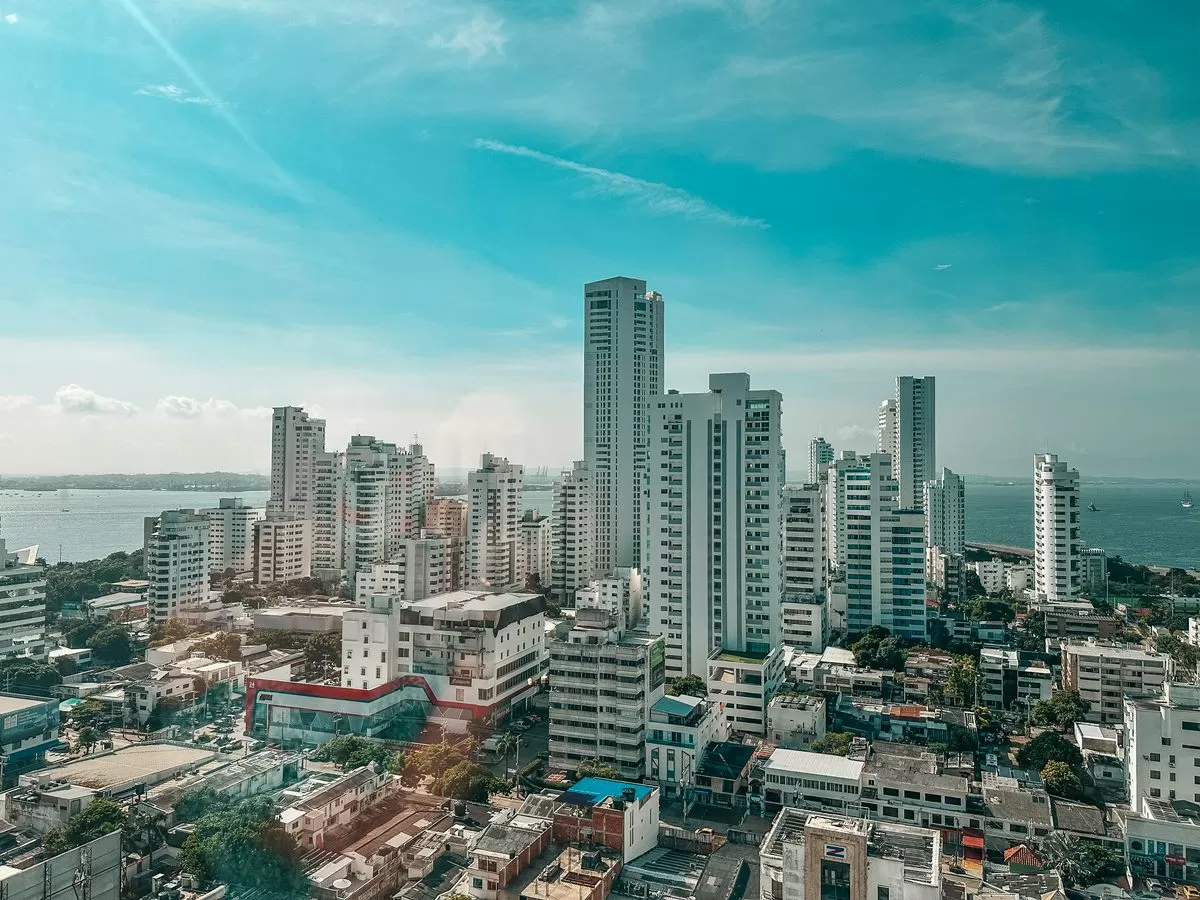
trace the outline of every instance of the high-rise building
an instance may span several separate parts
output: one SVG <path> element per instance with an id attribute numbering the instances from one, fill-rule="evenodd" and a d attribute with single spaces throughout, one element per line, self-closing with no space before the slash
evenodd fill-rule
<path id="1" fill-rule="evenodd" d="M 932 479 L 924 483 L 924 494 L 923 507 L 926 519 L 926 543 L 928 547 L 938 547 L 949 554 L 961 554 L 965 552 L 965 492 L 963 478 L 944 467 L 938 479 Z"/>
<path id="2" fill-rule="evenodd" d="M 826 441 L 824 437 L 816 437 L 811 440 L 810 444 L 809 467 L 809 482 L 814 484 L 819 481 L 821 468 L 834 461 L 835 451 L 832 445 Z"/>
<path id="3" fill-rule="evenodd" d="M 1080 550 L 1079 582 L 1081 590 L 1089 596 L 1097 595 L 1105 591 L 1107 580 L 1107 559 L 1105 551 L 1100 548 L 1089 548 Z"/>
<path id="4" fill-rule="evenodd" d="M 900 488 L 900 505 L 905 508 L 921 509 L 924 483 L 935 478 L 936 468 L 936 435 L 935 380 L 933 376 L 918 377 L 902 376 L 896 379 L 896 448 L 893 460 L 894 473 Z"/>
<path id="5" fill-rule="evenodd" d="M 208 521 L 191 509 L 163 511 L 159 516 L 144 518 L 144 550 L 146 577 L 150 583 L 146 593 L 152 624 L 162 624 L 182 612 L 206 604 L 209 587 L 208 538 Z"/>
<path id="6" fill-rule="evenodd" d="M 561 606 L 573 605 L 576 591 L 588 584 L 596 570 L 593 550 L 595 487 L 591 472 L 583 461 L 575 461 L 571 469 L 562 471 L 554 486 L 554 501 L 551 531 L 551 598 Z"/>
<path id="7" fill-rule="evenodd" d="M 870 462 L 870 456 L 860 456 L 853 451 L 844 450 L 836 460 L 827 467 L 824 484 L 825 492 L 825 525 L 827 562 L 831 569 L 844 570 L 847 561 L 846 556 L 847 504 L 846 499 L 847 476 L 850 471 L 857 471 Z"/>
<path id="8" fill-rule="evenodd" d="M 1079 595 L 1079 473 L 1051 453 L 1034 456 L 1034 537 L 1035 589 L 1037 594 L 1051 600 L 1070 600 Z"/>
<path id="9" fill-rule="evenodd" d="M 263 518 L 264 512 L 262 508 L 250 507 L 240 498 L 220 498 L 216 508 L 203 509 L 198 512 L 208 521 L 209 562 L 210 572 L 224 572 L 231 569 L 237 572 L 250 572 L 254 566 L 255 542 L 255 524 Z"/>
<path id="10" fill-rule="evenodd" d="M 875 453 L 855 460 L 839 460 L 837 470 L 839 502 L 844 510 L 845 528 L 837 546 L 846 572 L 847 628 L 851 634 L 861 633 L 873 625 L 880 625 L 901 636 L 916 639 L 926 638 L 924 516 L 920 510 L 898 509 L 898 485 L 892 474 L 891 456 L 886 453 Z"/>
<path id="11" fill-rule="evenodd" d="M 352 436 L 346 452 L 346 469 L 343 494 L 343 567 L 348 579 L 353 580 L 359 571 L 368 570 L 373 563 L 388 560 L 403 540 L 419 536 L 424 522 L 426 504 L 433 498 L 434 484 L 433 465 L 424 454 L 421 445 L 413 444 L 406 450 L 368 435 Z"/>
<path id="12" fill-rule="evenodd" d="M 286 514 L 276 514 L 254 524 L 255 550 L 254 569 L 256 582 L 260 584 L 275 583 L 284 583 L 308 577 L 312 574 L 313 521 Z"/>
<path id="13" fill-rule="evenodd" d="M 295 515 L 301 518 L 312 518 L 313 467 L 317 455 L 325 450 L 325 420 L 311 418 L 302 408 L 286 406 L 274 408 L 272 422 L 271 493 L 267 508 L 268 514 L 283 513 Z"/>
<path id="14" fill-rule="evenodd" d="M 37 547 L 32 547 L 13 553 L 8 552 L 4 539 L 0 537 L 0 629 L 0 662 L 7 662 L 16 658 L 45 659 L 46 652 L 46 567 L 37 563 Z"/>
<path id="15" fill-rule="evenodd" d="M 664 304 L 660 294 L 647 290 L 645 280 L 617 277 L 584 285 L 585 352 L 584 357 L 584 461 L 594 480 L 595 493 L 593 550 L 596 570 L 606 572 L 617 566 L 638 566 L 643 547 L 644 493 L 651 399 L 662 392 L 663 365 Z"/>
<path id="16" fill-rule="evenodd" d="M 531 509 L 524 512 L 518 526 L 517 565 L 517 582 L 522 585 L 537 585 L 540 590 L 548 590 L 550 585 L 551 572 L 551 530 L 552 522 L 550 516 L 541 515 L 538 510 Z"/>
<path id="17" fill-rule="evenodd" d="M 825 594 L 827 583 L 827 564 L 825 555 L 823 518 L 825 498 L 818 485 L 790 486 L 783 490 L 783 589 L 786 595 L 821 596 Z"/>
<path id="18" fill-rule="evenodd" d="M 878 436 L 877 445 L 877 451 L 892 454 L 894 460 L 897 452 L 897 402 L 893 399 L 889 399 L 882 402 L 879 410 L 877 432 Z"/>
<path id="19" fill-rule="evenodd" d="M 435 497 L 427 503 L 426 512 L 425 529 L 445 537 L 465 539 L 467 535 L 468 509 L 467 501 L 459 498 L 445 497 Z"/>
<path id="20" fill-rule="evenodd" d="M 430 533 L 426 537 L 403 540 L 389 562 L 376 563 L 370 569 L 356 573 L 355 598 L 360 604 L 365 604 L 368 597 L 378 595 L 394 597 L 409 602 L 461 589 L 462 538 L 448 538 Z"/>
<path id="21" fill-rule="evenodd" d="M 709 654 L 718 647 L 731 651 L 765 652 L 780 643 L 780 603 L 782 591 L 782 494 L 784 482 L 784 457 L 781 434 L 782 396 L 775 390 L 751 390 L 747 373 L 711 374 L 708 393 L 660 395 L 652 400 L 646 576 L 649 584 L 650 630 L 666 636 L 668 677 L 691 674 L 707 678 Z"/>
<path id="22" fill-rule="evenodd" d="M 522 513 L 524 476 L 523 467 L 486 452 L 482 456 L 480 468 L 470 473 L 468 481 L 469 499 L 468 535 L 466 549 L 466 584 L 468 588 L 489 587 L 497 588 L 518 585 L 519 573 L 517 554 L 519 524 Z"/>
<path id="23" fill-rule="evenodd" d="M 344 546 L 344 502 L 346 467 L 346 454 L 336 451 L 319 452 L 314 462 L 313 491 L 312 566 L 314 576 L 328 580 L 337 581 L 342 577 Z"/>

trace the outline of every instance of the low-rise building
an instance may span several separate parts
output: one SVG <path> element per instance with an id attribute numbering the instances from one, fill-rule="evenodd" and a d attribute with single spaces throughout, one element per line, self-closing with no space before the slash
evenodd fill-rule
<path id="1" fill-rule="evenodd" d="M 718 648 L 708 657 L 708 700 L 723 704 L 732 731 L 763 736 L 767 731 L 766 707 L 775 692 L 783 682 L 785 657 L 781 647 L 776 647 L 767 652 L 733 651 Z"/>
<path id="2" fill-rule="evenodd" d="M 767 739 L 777 746 L 789 749 L 807 749 L 813 741 L 822 738 L 826 733 L 826 701 L 823 696 L 791 693 L 777 693 L 771 700 L 768 706 L 767 718 L 768 722 Z"/>
<path id="3" fill-rule="evenodd" d="M 660 794 L 657 788 L 643 784 L 590 777 L 580 780 L 557 798 L 558 807 L 553 814 L 553 837 L 559 842 L 595 844 L 620 853 L 623 861 L 630 861 L 653 849 L 658 843 Z"/>
<path id="4" fill-rule="evenodd" d="M 1089 601 L 1070 601 L 1046 602 L 1031 610 L 1030 615 L 1037 615 L 1043 618 L 1046 639 L 1062 639 L 1083 640 L 1090 639 L 1109 640 L 1116 637 L 1122 625 L 1116 616 L 1098 613 Z"/>
<path id="5" fill-rule="evenodd" d="M 880 742 L 873 745 L 869 759 L 864 767 L 862 781 L 862 813 L 873 818 L 940 830 L 945 843 L 961 849 L 961 829 L 970 825 L 968 810 L 977 797 L 972 792 L 973 758 L 968 755 L 966 768 L 943 763 L 940 756 L 909 745 Z"/>
<path id="6" fill-rule="evenodd" d="M 357 609 L 357 605 L 346 603 L 331 603 L 325 600 L 313 601 L 294 601 L 285 606 L 264 607 L 252 611 L 253 631 L 284 631 L 302 634 L 339 633 L 343 632 L 343 617 L 347 611 Z"/>
<path id="7" fill-rule="evenodd" d="M 827 600 L 824 593 L 811 595 L 793 594 L 785 594 L 780 605 L 781 625 L 781 639 L 783 644 L 796 647 L 804 651 L 821 652 L 828 644 L 830 628 Z"/>
<path id="8" fill-rule="evenodd" d="M 900 824 L 824 815 L 801 809 L 782 809 L 762 844 L 759 855 L 761 900 L 942 900 L 942 839 L 937 831 Z"/>
<path id="9" fill-rule="evenodd" d="M 373 766 L 364 766 L 349 772 L 290 804 L 279 813 L 279 820 L 285 830 L 303 848 L 322 848 L 327 833 L 351 823 L 375 805 L 387 799 L 400 790 L 400 778 L 387 772 L 376 772 Z"/>
<path id="10" fill-rule="evenodd" d="M 729 728 L 722 706 L 704 699 L 685 695 L 660 697 L 652 706 L 646 736 L 646 778 L 657 783 L 665 796 L 682 796 L 693 786 L 699 762 L 710 745 L 728 740 Z"/>
<path id="11" fill-rule="evenodd" d="M 921 744 L 947 744 L 955 747 L 974 743 L 977 731 L 975 716 L 971 710 L 951 707 L 929 707 L 919 704 L 891 704 L 865 699 L 857 699 L 842 695 L 830 712 L 831 730 L 848 732 L 872 741 L 879 740 Z"/>
<path id="12" fill-rule="evenodd" d="M 552 839 L 551 820 L 530 816 L 515 816 L 505 824 L 489 824 L 477 838 L 469 851 L 468 882 L 468 895 L 475 900 L 496 900 L 530 863 L 544 851 Z"/>
<path id="13" fill-rule="evenodd" d="M 24 775 L 19 778 L 17 787 L 0 795 L 0 819 L 24 830 L 29 830 L 41 835 L 53 829 L 64 827 L 71 817 L 84 809 L 97 795 L 97 791 L 56 780 L 44 772 Z"/>
<path id="14" fill-rule="evenodd" d="M 1124 698 L 1155 696 L 1161 694 L 1163 687 L 1174 676 L 1174 662 L 1167 653 L 1145 651 L 1135 645 L 1063 640 L 1061 644 L 1062 660 L 1062 682 L 1065 689 L 1078 691 L 1081 697 L 1091 705 L 1084 720 L 1101 724 L 1117 724 L 1124 720 Z"/>
<path id="15" fill-rule="evenodd" d="M 35 697 L 12 693 L 0 693 L 0 755 L 3 759 L 3 778 L 13 784 L 20 773 L 41 767 L 45 762 L 45 754 L 48 748 L 59 743 L 59 702 L 57 698 Z"/>
<path id="16" fill-rule="evenodd" d="M 149 614 L 149 605 L 145 592 L 135 592 L 121 591 L 74 603 L 65 603 L 61 611 L 62 618 L 68 619 L 91 618 L 105 618 L 117 622 L 128 622 L 147 618 Z"/>
<path id="17" fill-rule="evenodd" d="M 711 805 L 730 807 L 738 807 L 748 798 L 751 789 L 750 774 L 756 755 L 756 746 L 732 741 L 712 743 L 702 757 L 696 773 L 694 796 L 698 801 Z M 761 784 L 752 786 L 761 788 Z"/>
<path id="18" fill-rule="evenodd" d="M 843 813 L 857 809 L 859 803 L 864 762 L 833 755 L 786 749 L 775 749 L 766 761 L 763 772 L 763 801 L 766 812 L 770 814 L 789 806 L 815 810 Z"/>
<path id="19" fill-rule="evenodd" d="M 1003 711 L 1015 708 L 1026 711 L 1039 701 L 1050 699 L 1054 686 L 1054 676 L 1050 661 L 1052 657 L 1041 653 L 992 647 L 983 647 L 980 652 L 978 671 L 980 678 L 980 702 L 990 710 Z"/>
<path id="20" fill-rule="evenodd" d="M 1085 596 L 1102 596 L 1105 592 L 1107 581 L 1107 561 L 1105 551 L 1098 548 L 1080 549 L 1079 560 L 1079 572 L 1080 588 Z"/>

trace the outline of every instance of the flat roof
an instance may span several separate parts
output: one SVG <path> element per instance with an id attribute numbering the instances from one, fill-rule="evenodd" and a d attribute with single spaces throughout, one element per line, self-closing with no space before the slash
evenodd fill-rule
<path id="1" fill-rule="evenodd" d="M 705 699 L 688 695 L 665 695 L 653 704 L 652 711 L 683 717 L 687 717 L 696 707 L 706 703 Z"/>
<path id="2" fill-rule="evenodd" d="M 115 607 L 148 603 L 146 595 L 141 593 L 117 592 L 85 601 L 91 609 Z"/>
<path id="3" fill-rule="evenodd" d="M 774 651 L 767 651 L 731 650 L 718 648 L 708 658 L 713 661 L 739 663 L 762 664 Z"/>
<path id="4" fill-rule="evenodd" d="M 654 788 L 645 784 L 619 781 L 595 777 L 585 777 L 570 788 L 559 797 L 559 802 L 578 805 L 581 800 L 591 805 L 598 805 L 608 799 L 621 799 L 626 788 L 635 791 L 635 799 L 640 801 L 650 794 Z"/>
<path id="5" fill-rule="evenodd" d="M 339 605 L 271 607 L 254 610 L 252 614 L 256 617 L 264 616 L 271 617 L 284 617 L 310 615 L 341 616 L 347 611 L 358 610 L 362 608 L 354 604 Z"/>
<path id="6" fill-rule="evenodd" d="M 56 698 L 40 698 L 8 693 L 0 693 L 0 715 L 6 715 L 23 710 L 58 702 Z"/>
<path id="7" fill-rule="evenodd" d="M 496 593 L 478 590 L 461 590 L 431 596 L 408 604 L 408 608 L 416 610 L 444 610 L 456 605 L 467 611 L 477 611 L 481 612 L 502 610 L 510 606 L 524 602 L 539 595 L 531 592 L 511 593 Z"/>
<path id="8" fill-rule="evenodd" d="M 141 782 L 153 782 L 180 768 L 187 768 L 213 758 L 216 754 L 210 750 L 166 744 L 142 744 L 123 748 L 113 753 L 79 759 L 45 771 L 49 775 L 78 786 L 89 787 L 97 790 L 118 788 Z"/>
<path id="9" fill-rule="evenodd" d="M 778 748 L 772 752 L 766 764 L 766 768 L 791 772 L 798 772 L 856 781 L 860 778 L 864 765 L 862 761 L 849 759 L 834 755 Z"/>

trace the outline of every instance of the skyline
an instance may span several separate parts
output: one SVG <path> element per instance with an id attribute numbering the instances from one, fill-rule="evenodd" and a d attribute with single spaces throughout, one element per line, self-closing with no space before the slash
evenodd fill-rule
<path id="1" fill-rule="evenodd" d="M 1199 478 L 1200 423 L 1192 412 L 1200 282 L 1193 211 L 1199 200 L 1197 111 L 1185 5 L 1168 3 L 1152 22 L 1125 5 L 1059 4 L 1052 12 L 1021 4 L 806 5 L 708 0 L 555 4 L 343 0 L 333 3 L 200 0 L 183 9 L 161 0 L 107 4 L 5 0 L 0 12 L 0 149 L 0 305 L 9 326 L 0 337 L 0 470 L 10 473 L 266 470 L 269 407 L 293 403 L 329 420 L 331 447 L 358 431 L 403 444 L 417 434 L 444 470 L 472 467 L 486 449 L 534 469 L 582 458 L 582 284 L 620 274 L 643 279 L 665 299 L 664 388 L 702 392 L 711 373 L 741 371 L 784 396 L 784 444 L 801 472 L 810 438 L 822 434 L 838 448 L 871 449 L 879 401 L 891 396 L 896 374 L 938 377 L 938 462 L 956 471 L 1027 477 L 1034 453 L 1052 451 L 1088 476 Z"/>

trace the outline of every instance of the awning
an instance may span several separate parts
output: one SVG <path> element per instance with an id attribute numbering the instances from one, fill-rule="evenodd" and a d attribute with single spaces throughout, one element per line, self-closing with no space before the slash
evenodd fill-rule
<path id="1" fill-rule="evenodd" d="M 970 829 L 963 829 L 962 834 L 962 846 L 966 848 L 985 849 L 984 836 L 981 832 Z"/>

